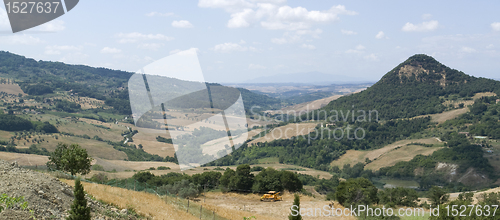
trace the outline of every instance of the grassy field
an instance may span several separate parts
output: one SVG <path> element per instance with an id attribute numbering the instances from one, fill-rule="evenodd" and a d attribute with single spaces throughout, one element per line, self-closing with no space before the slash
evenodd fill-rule
<path id="1" fill-rule="evenodd" d="M 451 104 L 456 108 L 458 108 L 459 104 L 464 104 L 464 108 L 447 111 L 441 113 L 425 115 L 414 117 L 415 118 L 425 117 L 429 116 L 431 117 L 433 122 L 436 122 L 440 124 L 446 122 L 444 121 L 450 120 L 456 118 L 460 115 L 465 113 L 469 111 L 467 107 L 468 105 L 472 105 L 474 102 L 474 100 L 478 99 L 483 97 L 496 96 L 496 94 L 491 92 L 485 92 L 483 93 L 478 93 L 473 96 L 472 100 L 459 100 L 451 101 L 453 100 L 448 100 L 443 103 L 443 105 L 448 106 Z"/>
<path id="2" fill-rule="evenodd" d="M 20 93 L 24 95 L 26 95 L 22 90 L 18 84 L 0 84 L 0 92 L 4 92 L 9 94 L 18 95 Z"/>
<path id="3" fill-rule="evenodd" d="M 144 192 L 138 192 L 125 189 L 92 183 L 82 182 L 83 185 L 86 192 L 98 200 L 104 201 L 106 203 L 115 205 L 123 209 L 134 209 L 138 214 L 156 219 L 190 219 L 194 220 L 198 218 L 167 203 L 156 195 Z M 62 179 L 61 181 L 66 183 L 71 186 L 75 186 L 73 180 L 66 180 Z"/>
<path id="4" fill-rule="evenodd" d="M 187 208 L 187 200 L 171 197 L 161 197 L 153 194 L 128 190 L 104 185 L 82 182 L 86 192 L 98 200 L 115 205 L 122 208 L 134 209 L 138 214 L 157 219 L 199 219 L 201 205 L 202 207 L 202 219 L 213 219 L 215 212 L 215 218 L 220 220 L 231 219 L 243 219 L 243 217 L 248 217 L 255 216 L 255 219 L 262 220 L 287 219 L 290 212 L 290 208 L 293 203 L 293 194 L 286 192 L 283 195 L 283 201 L 273 202 L 260 202 L 260 194 L 245 194 L 212 192 L 208 192 L 203 196 L 199 197 L 200 201 L 196 202 L 190 201 L 189 213 L 186 212 Z M 322 208 L 330 203 L 322 199 L 301 195 L 301 208 L 309 209 Z M 350 216 L 348 217 L 335 217 L 335 219 L 350 220 L 356 220 Z M 312 217 L 305 217 L 304 215 L 303 219 L 324 219 L 324 216 Z M 65 180 L 60 180 L 73 187 L 74 183 L 72 180 Z M 335 202 L 333 207 L 343 209 L 344 207 Z"/>
<path id="5" fill-rule="evenodd" d="M 309 112 L 315 110 L 316 110 L 325 106 L 332 101 L 337 99 L 343 96 L 344 95 L 335 95 L 329 97 L 309 102 L 299 104 L 286 107 L 280 110 L 285 114 L 296 115 L 297 115 L 301 113 Z M 271 111 L 274 113 L 280 113 L 282 112 L 275 111 Z"/>
<path id="6" fill-rule="evenodd" d="M 382 167 L 389 166 L 396 163 L 400 161 L 409 161 L 415 156 L 419 154 L 429 154 L 441 148 L 435 147 L 430 148 L 417 145 L 405 146 L 411 143 L 417 143 L 432 144 L 436 146 L 443 145 L 435 138 L 429 138 L 425 139 L 402 140 L 391 144 L 379 149 L 365 151 L 353 150 L 349 150 L 342 156 L 337 160 L 334 161 L 330 164 L 333 166 L 339 166 L 339 168 L 342 168 L 344 164 L 350 164 L 352 166 L 360 162 L 365 164 L 366 158 L 374 162 L 367 164 L 366 168 L 368 169 L 377 170 Z M 390 157 L 390 160 L 386 159 Z"/>
<path id="7" fill-rule="evenodd" d="M 48 156 L 35 155 L 31 154 L 24 154 L 5 152 L 0 152 L 0 158 L 1 160 L 10 161 L 15 161 L 21 166 L 41 166 L 45 165 L 48 160 Z"/>
<path id="8" fill-rule="evenodd" d="M 431 155 L 435 151 L 443 148 L 441 147 L 426 147 L 418 145 L 406 145 L 388 152 L 382 155 L 375 160 L 365 166 L 366 169 L 377 170 L 383 167 L 392 166 L 401 161 L 409 161 L 417 155 Z"/>

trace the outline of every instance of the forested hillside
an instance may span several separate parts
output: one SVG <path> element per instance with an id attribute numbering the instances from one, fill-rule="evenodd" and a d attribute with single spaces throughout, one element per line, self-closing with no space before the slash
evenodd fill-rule
<path id="1" fill-rule="evenodd" d="M 419 54 L 411 57 L 384 75 L 381 80 L 363 92 L 339 98 L 328 105 L 309 116 L 310 117 L 318 118 L 318 112 L 322 110 L 329 112 L 333 110 L 339 111 L 344 110 L 361 109 L 365 111 L 374 110 L 378 111 L 381 119 L 409 118 L 420 115 L 439 113 L 443 111 L 446 107 L 441 104 L 445 101 L 440 97 L 453 94 L 458 94 L 462 97 L 471 97 L 480 92 L 491 92 L 500 93 L 500 82 L 494 80 L 469 76 L 462 72 L 448 67 L 440 63 L 430 56 Z M 324 114 L 319 114 L 319 119 L 324 119 Z"/>
<path id="2" fill-rule="evenodd" d="M 83 96 L 105 101 L 106 105 L 112 106 L 116 113 L 127 115 L 131 114 L 129 95 L 127 85 L 129 79 L 134 73 L 124 71 L 114 70 L 103 68 L 97 68 L 81 65 L 71 65 L 59 62 L 54 62 L 38 61 L 14 54 L 8 52 L 0 51 L 0 76 L 12 78 L 18 83 L 23 91 L 29 95 L 38 96 L 51 94 L 57 91 L 68 91 Z M 260 94 L 257 94 L 245 89 L 239 89 L 242 95 L 243 101 L 248 110 L 253 106 L 260 106 L 259 111 L 270 109 L 277 109 L 281 108 L 281 100 Z M 206 84 L 212 86 L 222 86 L 218 84 Z M 181 101 L 186 104 L 186 99 Z M 191 82 L 183 82 L 188 84 Z"/>

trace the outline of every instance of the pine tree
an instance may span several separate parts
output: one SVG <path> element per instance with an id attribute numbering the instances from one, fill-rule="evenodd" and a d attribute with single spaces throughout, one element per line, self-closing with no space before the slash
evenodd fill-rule
<path id="1" fill-rule="evenodd" d="M 298 194 L 295 194 L 294 196 L 294 200 L 293 207 L 296 207 L 297 212 L 293 210 L 292 211 L 292 212 L 288 217 L 289 220 L 302 220 L 302 215 L 301 217 L 299 210 L 300 212 L 300 198 Z M 296 213 L 296 216 L 293 216 L 292 213 L 295 215 Z"/>
<path id="2" fill-rule="evenodd" d="M 79 177 L 75 180 L 75 182 L 74 195 L 75 197 L 74 201 L 71 207 L 70 214 L 70 216 L 66 219 L 71 220 L 90 220 L 91 218 L 90 211 L 90 207 L 87 207 L 87 201 L 85 197 L 85 193 Z"/>

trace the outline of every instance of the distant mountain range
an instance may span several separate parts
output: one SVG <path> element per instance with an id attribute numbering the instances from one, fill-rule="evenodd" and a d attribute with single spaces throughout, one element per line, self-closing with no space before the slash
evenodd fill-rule
<path id="1" fill-rule="evenodd" d="M 311 72 L 296 73 L 284 74 L 280 74 L 260 77 L 245 81 L 240 83 L 256 84 L 254 83 L 264 84 L 262 83 L 271 84 L 277 83 L 284 84 L 296 83 L 301 84 L 314 84 L 319 85 L 340 84 L 363 83 L 372 82 L 370 81 L 354 77 L 336 74 L 329 74 L 323 73 L 316 71 Z"/>

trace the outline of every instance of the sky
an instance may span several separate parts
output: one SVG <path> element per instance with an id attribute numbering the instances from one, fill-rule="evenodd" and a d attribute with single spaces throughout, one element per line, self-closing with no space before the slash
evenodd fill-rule
<path id="1" fill-rule="evenodd" d="M 151 63 L 175 53 L 189 49 L 197 51 L 205 80 L 220 83 L 233 83 L 276 74 L 305 73 L 315 71 L 332 75 L 332 79 L 324 79 L 333 82 L 336 74 L 357 78 L 361 81 L 378 81 L 383 75 L 414 54 L 427 54 L 450 67 L 478 77 L 500 78 L 500 26 L 499 1 L 356 1 L 232 0 L 191 0 L 183 1 L 149 0 L 136 1 L 128 0 L 107 0 L 103 1 L 80 1 L 76 7 L 64 15 L 44 25 L 18 33 L 12 34 L 4 6 L 0 6 L 0 49 L 38 60 L 56 61 L 122 70 L 134 72 Z"/>

